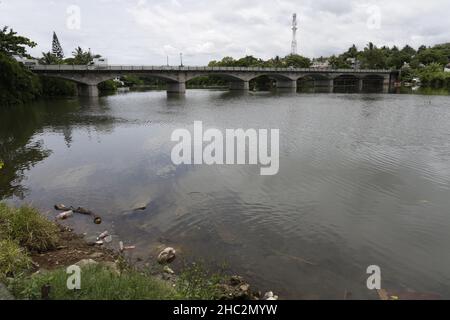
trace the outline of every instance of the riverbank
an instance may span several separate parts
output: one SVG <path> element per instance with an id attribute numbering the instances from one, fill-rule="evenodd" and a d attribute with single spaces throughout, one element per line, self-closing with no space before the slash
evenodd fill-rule
<path id="1" fill-rule="evenodd" d="M 0 203 L 0 283 L 8 290 L 9 294 L 17 299 L 88 300 L 234 300 L 256 300 L 261 298 L 261 293 L 255 293 L 250 290 L 250 286 L 241 277 L 210 273 L 197 264 L 185 267 L 178 275 L 167 264 L 155 264 L 145 269 L 138 268 L 130 263 L 122 251 L 109 249 L 87 242 L 82 235 L 77 235 L 74 230 L 46 219 L 36 210 L 29 207 L 13 208 Z M 67 285 L 69 276 L 67 268 L 74 265 L 81 267 L 80 290 L 68 290 Z"/>

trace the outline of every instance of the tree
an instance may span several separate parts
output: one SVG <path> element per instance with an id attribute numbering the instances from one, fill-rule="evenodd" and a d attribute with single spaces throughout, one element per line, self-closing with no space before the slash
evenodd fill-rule
<path id="1" fill-rule="evenodd" d="M 62 60 L 57 56 L 53 53 L 49 52 L 45 53 L 44 51 L 42 54 L 42 58 L 39 59 L 39 63 L 44 65 L 48 65 L 61 64 L 62 62 Z"/>
<path id="2" fill-rule="evenodd" d="M 421 51 L 418 55 L 417 53 L 417 58 L 419 62 L 425 65 L 436 63 L 442 65 L 446 65 L 448 62 L 448 56 L 444 50 L 440 50 L 439 48 L 428 48 L 428 49 Z"/>
<path id="3" fill-rule="evenodd" d="M 55 32 L 53 32 L 52 50 L 52 53 L 58 58 L 62 60 L 63 58 L 64 60 L 64 55 L 63 50 L 61 46 L 57 36 Z"/>
<path id="4" fill-rule="evenodd" d="M 73 64 L 80 65 L 87 65 L 91 62 L 93 61 L 94 57 L 90 51 L 85 51 L 80 47 L 78 47 L 72 52 L 73 56 L 73 60 L 71 61 Z M 97 57 L 99 57 L 99 55 L 94 56 Z"/>
<path id="5" fill-rule="evenodd" d="M 347 52 L 344 54 L 345 58 L 357 58 L 357 57 L 359 53 L 359 52 L 355 44 L 353 44 L 353 46 L 349 48 Z"/>
<path id="6" fill-rule="evenodd" d="M 284 65 L 288 67 L 301 68 L 307 68 L 311 66 L 311 61 L 310 59 L 299 55 L 295 55 L 291 54 L 291 55 L 286 56 L 283 60 Z"/>
<path id="7" fill-rule="evenodd" d="M 386 68 L 386 57 L 382 49 L 378 49 L 371 41 L 366 47 L 362 53 L 360 55 L 359 59 L 361 62 L 362 68 L 369 69 L 382 69 Z"/>
<path id="8" fill-rule="evenodd" d="M 32 101 L 41 95 L 41 85 L 38 77 L 20 63 L 19 63 L 14 59 L 3 53 L 0 53 L 0 105 L 12 105 Z"/>
<path id="9" fill-rule="evenodd" d="M 342 55 L 338 57 L 334 55 L 328 59 L 331 66 L 336 69 L 350 69 L 351 67 L 351 66 L 344 57 L 343 55 Z"/>
<path id="10" fill-rule="evenodd" d="M 12 28 L 8 28 L 8 26 L 6 26 L 0 30 L 0 53 L 3 53 L 8 56 L 18 55 L 24 57 L 31 57 L 27 53 L 27 47 L 33 48 L 37 45 L 36 43 L 27 38 L 22 36 L 18 36 L 16 32 L 14 32 Z"/>
<path id="11" fill-rule="evenodd" d="M 415 55 L 418 52 L 415 49 L 408 45 L 406 45 L 401 51 L 401 53 L 407 55 L 411 57 Z"/>

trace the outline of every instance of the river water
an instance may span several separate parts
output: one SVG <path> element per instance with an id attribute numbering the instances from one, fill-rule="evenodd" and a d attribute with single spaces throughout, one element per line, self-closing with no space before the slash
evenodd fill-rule
<path id="1" fill-rule="evenodd" d="M 90 237 L 107 229 L 114 234 L 114 239 L 138 246 L 131 256 L 150 263 L 163 245 L 169 245 L 179 249 L 178 261 L 203 261 L 210 266 L 224 266 L 228 272 L 241 274 L 255 287 L 263 291 L 272 290 L 286 299 L 343 299 L 346 291 L 357 299 L 376 299 L 377 295 L 366 288 L 367 266 L 378 265 L 382 272 L 382 286 L 388 290 L 436 293 L 450 299 L 450 98 L 442 96 L 249 93 L 244 95 L 221 91 L 190 90 L 184 98 L 167 97 L 164 91 L 139 92 L 108 96 L 90 100 L 76 99 L 42 101 L 26 106 L 0 110 L 0 158 L 5 164 L 0 171 L 0 197 L 13 204 L 31 203 L 53 218 L 55 203 L 86 207 L 103 216 L 104 223 L 99 227 L 82 215 L 65 222 Z M 169 140 L 173 130 L 179 128 L 191 128 L 198 119 L 205 127 L 222 129 L 231 128 L 280 129 L 280 172 L 274 176 L 260 176 L 258 166 L 239 165 L 219 166 L 173 166 L 170 155 L 174 143 Z M 147 210 L 132 212 L 128 210 L 147 205 Z"/>

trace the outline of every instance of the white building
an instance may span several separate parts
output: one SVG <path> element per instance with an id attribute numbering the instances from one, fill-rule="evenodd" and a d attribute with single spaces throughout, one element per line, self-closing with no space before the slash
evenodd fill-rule
<path id="1" fill-rule="evenodd" d="M 326 69 L 330 68 L 330 64 L 328 60 L 320 61 L 317 60 L 313 60 L 312 63 L 311 68 L 320 69 Z"/>
<path id="2" fill-rule="evenodd" d="M 355 58 L 347 58 L 346 62 L 350 65 L 352 69 L 360 69 L 361 67 L 361 65 L 359 61 Z"/>

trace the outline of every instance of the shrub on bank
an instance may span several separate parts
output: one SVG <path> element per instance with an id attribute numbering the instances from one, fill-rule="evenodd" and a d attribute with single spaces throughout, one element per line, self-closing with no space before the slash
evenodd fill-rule
<path id="1" fill-rule="evenodd" d="M 99 91 L 102 92 L 108 93 L 109 92 L 113 92 L 117 91 L 118 86 L 116 82 L 112 80 L 108 80 L 99 84 L 98 87 Z"/>
<path id="2" fill-rule="evenodd" d="M 42 95 L 49 97 L 58 97 L 76 96 L 77 92 L 76 84 L 70 81 L 55 78 L 45 77 L 39 77 L 42 84 Z"/>
<path id="3" fill-rule="evenodd" d="M 59 231 L 57 225 L 48 220 L 40 214 L 38 210 L 27 206 L 25 206 L 18 208 L 13 208 L 1 203 L 0 204 L 0 237 L 4 239 L 12 239 L 30 251 L 45 251 L 54 248 L 57 244 Z"/>
<path id="4" fill-rule="evenodd" d="M 51 289 L 49 298 L 53 300 L 173 300 L 182 298 L 169 284 L 163 281 L 136 271 L 129 270 L 119 274 L 108 268 L 98 265 L 83 268 L 81 272 L 81 286 L 80 290 L 68 290 L 67 285 L 67 280 L 68 276 L 65 269 L 61 269 L 46 273 L 37 274 L 27 278 L 20 278 L 13 282 L 12 289 L 15 296 L 20 299 L 41 299 L 41 288 L 45 285 L 50 285 Z"/>
<path id="5" fill-rule="evenodd" d="M 11 105 L 20 104 L 32 101 L 39 97 L 41 94 L 42 88 L 38 77 L 20 63 L 8 56 L 0 52 L 0 105 Z"/>
<path id="6" fill-rule="evenodd" d="M 0 240 L 0 281 L 9 276 L 14 276 L 28 270 L 31 264 L 31 260 L 24 249 L 23 249 L 14 241 L 9 239 Z"/>

